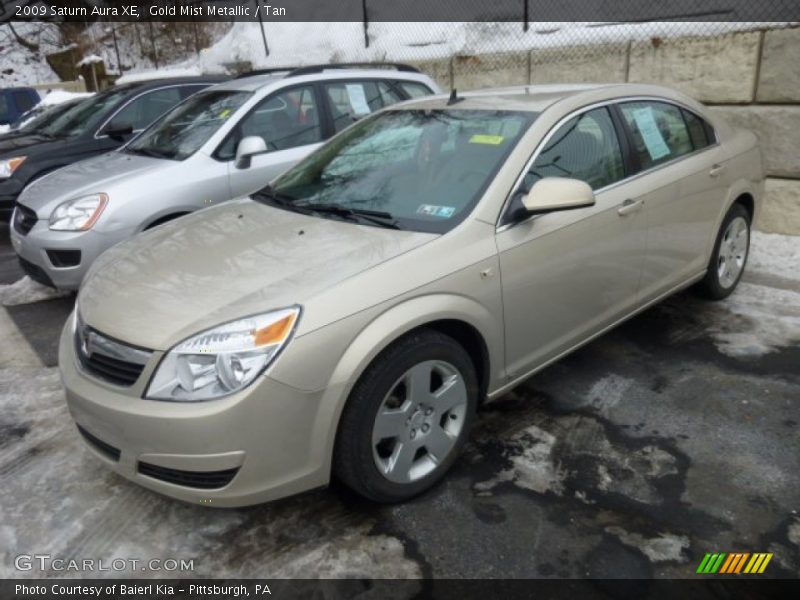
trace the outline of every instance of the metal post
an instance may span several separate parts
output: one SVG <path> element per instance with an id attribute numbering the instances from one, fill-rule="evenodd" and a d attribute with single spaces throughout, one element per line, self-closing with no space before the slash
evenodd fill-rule
<path id="1" fill-rule="evenodd" d="M 111 29 L 113 42 L 117 61 L 117 68 L 121 76 L 123 72 L 123 69 L 121 61 L 116 33 L 116 28 L 112 23 Z"/>
<path id="2" fill-rule="evenodd" d="M 362 0 L 362 16 L 364 36 L 365 48 L 369 47 L 368 25 L 367 6 L 367 0 Z"/>
<path id="3" fill-rule="evenodd" d="M 528 4 L 529 0 L 522 0 L 524 9 L 523 10 L 523 31 L 527 32 L 529 29 L 529 6 Z"/>
<path id="4" fill-rule="evenodd" d="M 263 21 L 260 9 L 258 11 L 258 16 L 260 29 L 263 43 L 265 52 L 265 56 L 269 57 L 269 50 L 265 33 L 263 25 Z M 257 7 L 259 6 L 259 0 L 254 0 Z"/>
<path id="5" fill-rule="evenodd" d="M 158 57 L 157 50 L 155 42 L 155 38 L 152 21 L 148 21 L 148 25 L 153 55 L 153 61 L 156 69 L 159 69 Z"/>

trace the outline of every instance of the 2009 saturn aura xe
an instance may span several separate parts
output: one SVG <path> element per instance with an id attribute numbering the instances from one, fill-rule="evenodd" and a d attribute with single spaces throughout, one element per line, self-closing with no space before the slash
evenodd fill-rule
<path id="1" fill-rule="evenodd" d="M 102 254 L 88 274 L 60 341 L 59 360 L 69 408 L 88 446 L 114 470 L 144 486 L 187 501 L 228 507 L 263 502 L 326 484 L 333 475 L 369 499 L 398 502 L 431 487 L 457 459 L 480 400 L 496 397 L 539 369 L 649 305 L 693 283 L 709 298 L 722 299 L 735 289 L 747 260 L 750 230 L 764 187 L 761 156 L 753 134 L 733 129 L 686 96 L 657 86 L 626 85 L 526 88 L 450 97 L 433 96 L 381 111 L 348 128 L 256 194 L 193 214 L 145 233 Z"/>

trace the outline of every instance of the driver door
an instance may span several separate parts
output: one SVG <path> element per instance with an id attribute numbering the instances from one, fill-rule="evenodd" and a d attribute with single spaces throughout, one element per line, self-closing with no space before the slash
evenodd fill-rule
<path id="1" fill-rule="evenodd" d="M 646 228 L 644 215 L 632 183 L 624 182 L 625 172 L 622 150 L 615 127 L 607 108 L 603 107 L 581 113 L 561 126 L 547 139 L 522 183 L 522 193 L 543 177 L 570 177 L 588 182 L 595 192 L 595 206 L 558 211 L 506 223 L 499 228 L 496 238 L 500 260 L 505 323 L 507 374 L 510 379 L 520 377 L 583 341 L 627 313 L 635 305 L 645 250 Z M 514 201 L 508 210 L 516 209 Z"/>
<path id="2" fill-rule="evenodd" d="M 247 195 L 261 188 L 319 146 L 323 139 L 318 98 L 313 86 L 307 85 L 282 90 L 262 100 L 238 124 L 219 150 L 219 156 L 227 160 L 229 181 L 232 197 Z M 267 146 L 267 151 L 253 156 L 249 167 L 240 168 L 235 165 L 236 146 L 242 139 L 251 136 L 260 136 Z"/>

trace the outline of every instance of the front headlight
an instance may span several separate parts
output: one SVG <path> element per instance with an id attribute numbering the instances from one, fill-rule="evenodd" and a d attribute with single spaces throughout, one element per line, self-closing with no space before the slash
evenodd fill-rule
<path id="1" fill-rule="evenodd" d="M 57 206 L 50 216 L 49 229 L 63 231 L 84 231 L 90 229 L 101 215 L 108 201 L 108 196 L 103 192 L 69 200 Z"/>
<path id="2" fill-rule="evenodd" d="M 5 179 L 11 177 L 15 170 L 24 162 L 26 158 L 24 155 L 20 157 L 16 157 L 9 159 L 4 160 L 0 160 L 0 179 Z"/>
<path id="3" fill-rule="evenodd" d="M 255 380 L 275 358 L 291 337 L 300 314 L 300 307 L 292 307 L 234 321 L 202 332 L 173 347 L 162 359 L 148 387 L 145 397 L 149 399 L 181 401 L 197 401 L 214 399 L 243 389 Z"/>

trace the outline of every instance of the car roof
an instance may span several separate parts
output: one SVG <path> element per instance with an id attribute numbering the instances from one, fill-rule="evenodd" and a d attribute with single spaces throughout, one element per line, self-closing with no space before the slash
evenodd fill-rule
<path id="1" fill-rule="evenodd" d="M 427 82 L 431 79 L 422 72 L 400 69 L 372 68 L 340 68 L 333 65 L 329 68 L 322 67 L 318 70 L 290 76 L 293 70 L 289 68 L 272 72 L 241 76 L 216 86 L 214 90 L 247 91 L 252 92 L 280 81 L 285 81 L 289 83 L 306 83 L 310 81 L 345 79 L 386 79 Z"/>
<path id="2" fill-rule="evenodd" d="M 536 84 L 514 87 L 483 89 L 461 93 L 456 92 L 458 102 L 450 105 L 450 94 L 439 94 L 411 100 L 391 107 L 395 109 L 485 109 L 541 112 L 554 104 L 569 100 L 566 104 L 575 105 L 641 96 L 662 98 L 685 104 L 693 108 L 699 108 L 699 104 L 687 96 L 672 89 L 656 85 L 621 83 L 598 83 L 594 84 Z"/>

